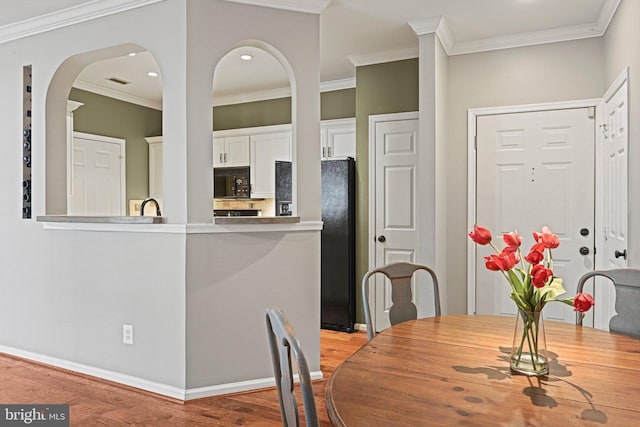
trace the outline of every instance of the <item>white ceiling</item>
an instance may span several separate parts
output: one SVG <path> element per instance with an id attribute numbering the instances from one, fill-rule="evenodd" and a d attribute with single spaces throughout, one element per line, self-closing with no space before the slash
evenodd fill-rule
<path id="1" fill-rule="evenodd" d="M 413 57 L 417 56 L 418 40 L 413 28 L 435 28 L 443 16 L 446 22 L 439 26 L 438 33 L 449 55 L 525 45 L 597 36 L 604 32 L 620 0 L 352 0 L 332 0 L 320 16 L 321 82 L 349 81 L 355 77 L 355 66 Z M 161 107 L 161 78 L 149 78 L 145 72 L 158 68 L 150 54 L 144 53 L 131 57 L 121 57 L 91 65 L 81 72 L 76 87 L 119 97 L 156 108 Z M 288 86 L 288 81 L 281 65 L 269 55 L 255 48 L 246 48 L 255 58 L 251 61 L 240 61 L 240 51 L 231 52 L 217 67 L 214 79 L 214 99 L 219 103 L 262 98 L 275 89 L 275 96 L 282 95 Z M 21 24 L 29 24 L 43 15 L 79 11 L 83 8 L 95 8 L 99 3 L 108 4 L 137 3 L 133 0 L 0 0 L 0 42 L 8 31 Z M 115 77 L 132 83 L 122 86 L 105 79 Z"/>

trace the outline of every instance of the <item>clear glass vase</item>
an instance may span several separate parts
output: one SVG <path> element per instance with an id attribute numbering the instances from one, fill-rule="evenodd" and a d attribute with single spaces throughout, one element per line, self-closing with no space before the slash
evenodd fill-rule
<path id="1" fill-rule="evenodd" d="M 531 376 L 543 376 L 549 374 L 549 363 L 545 335 L 543 316 L 541 311 L 535 312 L 531 312 L 519 310 L 517 315 L 510 361 L 510 367 L 512 372 Z"/>

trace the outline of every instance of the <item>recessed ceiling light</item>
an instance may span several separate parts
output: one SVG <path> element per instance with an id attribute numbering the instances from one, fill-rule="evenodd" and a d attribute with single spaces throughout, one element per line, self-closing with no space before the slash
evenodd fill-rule
<path id="1" fill-rule="evenodd" d="M 242 54 L 240 57 L 242 60 L 247 61 L 251 60 L 253 57 L 252 55 L 248 54 Z"/>
<path id="2" fill-rule="evenodd" d="M 157 77 L 159 74 L 158 73 L 153 71 L 149 71 L 148 73 L 147 71 L 147 75 L 151 77 Z"/>
<path id="3" fill-rule="evenodd" d="M 136 56 L 136 52 L 132 52 L 127 55 L 131 57 Z"/>

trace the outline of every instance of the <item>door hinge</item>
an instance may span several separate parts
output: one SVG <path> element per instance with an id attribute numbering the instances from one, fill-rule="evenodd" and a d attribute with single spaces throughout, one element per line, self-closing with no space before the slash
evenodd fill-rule
<path id="1" fill-rule="evenodd" d="M 474 135 L 474 149 L 477 150 L 477 135 Z"/>
<path id="2" fill-rule="evenodd" d="M 595 119 L 596 115 L 596 108 L 593 106 L 589 107 L 588 108 L 588 118 L 593 119 Z"/>

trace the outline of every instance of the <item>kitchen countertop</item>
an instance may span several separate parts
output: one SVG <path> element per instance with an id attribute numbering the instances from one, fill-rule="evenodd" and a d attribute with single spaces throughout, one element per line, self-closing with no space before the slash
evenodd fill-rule
<path id="1" fill-rule="evenodd" d="M 234 224 L 279 224 L 300 223 L 300 217 L 296 216 L 277 216 L 273 217 L 269 216 L 222 216 L 220 217 L 214 217 L 214 223 L 227 225 Z"/>
<path id="2" fill-rule="evenodd" d="M 56 215 L 47 215 L 43 216 L 39 216 L 36 218 L 38 222 L 55 222 L 78 223 L 90 223 L 113 224 L 160 224 L 164 221 L 162 217 L 152 216 L 78 216 Z"/>

